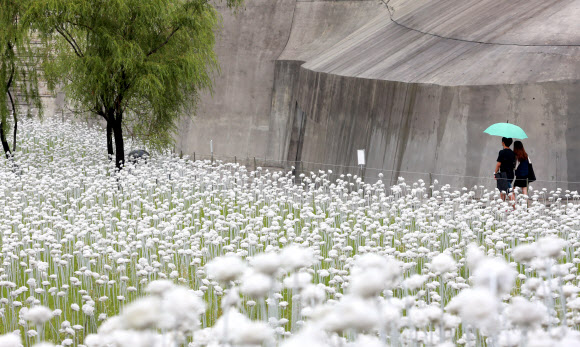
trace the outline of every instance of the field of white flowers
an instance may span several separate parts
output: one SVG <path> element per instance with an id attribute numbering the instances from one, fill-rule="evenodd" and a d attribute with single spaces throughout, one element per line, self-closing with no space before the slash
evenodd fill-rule
<path id="1" fill-rule="evenodd" d="M 259 169 L 253 173 L 238 165 L 186 160 L 170 155 L 156 155 L 150 160 L 116 173 L 106 156 L 103 133 L 74 123 L 22 121 L 19 150 L 14 160 L 0 160 L 0 346 L 9 346 L 163 346 L 343 346 L 360 347 L 393 346 L 580 346 L 580 309 L 578 265 L 580 261 L 580 198 L 577 192 L 553 192 L 553 203 L 546 205 L 532 191 L 529 208 L 522 199 L 515 210 L 499 199 L 499 194 L 490 189 L 452 191 L 445 186 L 400 181 L 390 188 L 379 181 L 369 185 L 350 175 L 332 181 L 328 172 L 307 173 L 303 178 Z"/>

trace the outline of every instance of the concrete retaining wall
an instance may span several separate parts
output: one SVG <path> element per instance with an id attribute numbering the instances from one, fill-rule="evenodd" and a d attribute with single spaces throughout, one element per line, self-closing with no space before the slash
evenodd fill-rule
<path id="1" fill-rule="evenodd" d="M 286 133 L 279 137 L 281 143 L 273 153 L 278 153 L 282 159 L 335 164 L 335 171 L 357 173 L 356 150 L 366 148 L 368 168 L 364 174 L 369 179 L 382 171 L 388 183 L 394 183 L 399 175 L 413 179 L 429 177 L 421 173 L 437 173 L 437 180 L 458 187 L 480 184 L 493 187 L 493 180 L 478 177 L 491 177 L 500 144 L 500 139 L 482 133 L 489 124 L 508 121 L 523 126 L 531 139 L 523 142 L 533 160 L 539 180 L 553 182 L 536 182 L 537 187 L 579 189 L 580 185 L 567 185 L 559 181 L 580 181 L 580 144 L 575 135 L 580 123 L 580 49 L 575 43 L 580 40 L 578 33 L 554 37 L 548 29 L 545 39 L 538 31 L 537 18 L 565 18 L 557 13 L 580 12 L 571 1 L 551 1 L 553 6 L 524 3 L 519 6 L 497 5 L 498 19 L 472 33 L 466 23 L 478 12 L 466 5 L 452 11 L 455 17 L 448 18 L 438 8 L 451 8 L 455 0 L 420 2 L 400 1 L 395 10 L 394 23 L 384 7 L 375 8 L 366 21 L 358 20 L 359 27 L 320 49 L 304 39 L 317 30 L 307 27 L 293 28 L 289 43 L 276 67 L 272 116 L 279 124 L 286 124 Z M 325 5 L 297 3 L 296 16 L 308 16 L 314 7 Z M 489 7 L 498 1 L 469 1 L 472 7 Z M 509 33 L 509 21 L 514 22 L 518 36 Z M 442 15 L 452 24 L 441 22 Z M 454 25 L 464 30 L 452 31 Z M 442 34 L 456 35 L 448 38 Z"/>
<path id="2" fill-rule="evenodd" d="M 539 180 L 548 181 L 580 181 L 580 142 L 577 135 L 580 125 L 580 81 L 551 82 L 523 85 L 489 86 L 465 86 L 455 87 L 363 79 L 332 75 L 301 69 L 298 83 L 300 87 L 296 98 L 297 106 L 307 114 L 300 159 L 307 162 L 331 163 L 351 168 L 339 171 L 355 173 L 357 164 L 356 149 L 367 149 L 367 167 L 381 169 L 387 182 L 394 183 L 399 176 L 415 179 L 429 177 L 415 172 L 444 174 L 435 176 L 440 182 L 459 187 L 494 183 L 486 180 L 459 176 L 490 177 L 501 145 L 500 138 L 481 133 L 489 124 L 506 121 L 505 114 L 513 115 L 511 119 L 525 128 L 531 140 L 524 141 Z M 366 171 L 366 178 L 377 178 L 378 171 Z M 537 186 L 556 187 L 538 181 Z"/>
<path id="3" fill-rule="evenodd" d="M 180 124 L 175 150 L 188 154 L 199 153 L 210 153 L 210 140 L 213 140 L 213 150 L 221 155 L 253 156 L 264 157 L 267 153 L 270 124 L 270 113 L 274 75 L 274 62 L 279 57 L 287 43 L 290 33 L 295 5 L 295 0 L 254 0 L 246 2 L 244 9 L 235 14 L 226 9 L 222 9 L 223 27 L 217 38 L 216 51 L 221 67 L 221 74 L 215 77 L 213 95 L 204 92 L 196 115 L 193 119 L 185 117 Z"/>

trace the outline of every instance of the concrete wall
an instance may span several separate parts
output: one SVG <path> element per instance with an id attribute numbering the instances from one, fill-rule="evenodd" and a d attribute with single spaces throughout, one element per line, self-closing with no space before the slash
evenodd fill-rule
<path id="1" fill-rule="evenodd" d="M 226 9 L 221 10 L 223 17 L 223 27 L 217 36 L 216 52 L 221 66 L 221 74 L 215 77 L 213 96 L 208 93 L 203 93 L 197 114 L 194 118 L 185 118 L 180 122 L 176 148 L 177 152 L 190 154 L 194 152 L 206 154 L 210 152 L 210 140 L 213 140 L 213 147 L 216 154 L 232 156 L 249 156 L 264 157 L 267 153 L 274 70 L 274 62 L 282 52 L 290 34 L 295 4 L 295 0 L 252 0 L 246 2 L 245 8 L 236 14 Z"/>
<path id="2" fill-rule="evenodd" d="M 295 83 L 299 76 L 300 66 L 323 53 L 334 46 L 366 24 L 369 20 L 376 16 L 377 11 L 384 11 L 384 7 L 373 0 L 356 0 L 344 1 L 296 1 L 292 30 L 284 50 L 273 66 L 274 74 L 273 92 L 267 152 L 267 157 L 279 161 L 296 160 L 295 148 L 290 152 L 291 132 L 295 125 L 293 116 L 296 110 L 296 101 L 294 95 L 298 86 Z"/>
<path id="3" fill-rule="evenodd" d="M 296 97 L 297 103 L 307 116 L 304 131 L 301 160 L 316 163 L 333 163 L 350 169 L 335 167 L 334 171 L 357 173 L 356 149 L 367 149 L 367 167 L 381 170 L 367 170 L 365 176 L 372 181 L 382 171 L 387 182 L 394 183 L 399 176 L 427 180 L 428 176 L 414 172 L 439 173 L 433 178 L 456 187 L 492 184 L 491 180 L 465 177 L 490 177 L 501 145 L 499 137 L 491 137 L 481 132 L 492 123 L 505 121 L 505 115 L 509 113 L 511 119 L 525 128 L 531 140 L 524 141 L 539 180 L 580 182 L 580 142 L 577 135 L 580 125 L 580 81 L 551 82 L 523 85 L 508 85 L 500 87 L 493 85 L 449 87 L 434 85 L 363 79 L 333 75 L 302 69 L 298 82 L 302 87 Z M 553 185 L 538 182 L 535 186 L 567 188 L 564 184 Z"/>
<path id="4" fill-rule="evenodd" d="M 363 147 L 368 153 L 365 177 L 370 179 L 382 172 L 390 184 L 400 175 L 412 179 L 429 179 L 425 172 L 438 173 L 430 177 L 457 187 L 479 185 L 493 187 L 493 181 L 476 177 L 490 177 L 500 148 L 499 139 L 482 133 L 489 124 L 508 121 L 523 126 L 531 139 L 523 142 L 532 158 L 539 180 L 553 182 L 536 182 L 536 187 L 579 189 L 580 185 L 567 186 L 560 181 L 580 181 L 579 142 L 575 135 L 580 123 L 580 47 L 580 34 L 567 29 L 555 37 L 552 30 L 541 31 L 548 24 L 537 19 L 571 18 L 570 13 L 580 14 L 572 1 L 548 1 L 554 6 L 539 1 L 508 3 L 497 1 L 470 1 L 456 8 L 454 0 L 395 2 L 394 22 L 384 7 L 373 9 L 366 20 L 359 20 L 356 29 L 322 48 L 305 39 L 318 30 L 309 27 L 293 28 L 289 43 L 276 66 L 272 118 L 279 124 L 286 124 L 286 132 L 280 139 L 277 153 L 284 159 L 336 165 L 333 171 L 357 173 L 356 150 Z M 298 3 L 294 19 L 318 13 L 313 8 L 327 5 L 319 3 Z M 475 27 L 469 26 L 484 9 L 487 22 Z M 345 2 L 358 8 L 361 3 Z M 554 27 L 567 26 L 559 22 Z M 489 12 L 498 16 L 491 19 Z"/>

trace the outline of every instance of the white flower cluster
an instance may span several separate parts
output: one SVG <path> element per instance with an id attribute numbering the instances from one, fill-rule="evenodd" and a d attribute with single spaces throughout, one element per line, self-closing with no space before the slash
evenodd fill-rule
<path id="1" fill-rule="evenodd" d="M 515 212 L 493 191 L 480 187 L 453 192 L 448 186 L 426 186 L 422 180 L 408 185 L 401 177 L 394 187 L 364 183 L 360 178 L 323 171 L 294 175 L 261 169 L 251 172 L 241 165 L 188 160 L 165 152 L 118 172 L 106 157 L 103 133 L 75 124 L 47 120 L 43 123 L 27 120 L 21 122 L 20 147 L 13 160 L 1 159 L 0 174 L 0 346 L 151 346 L 418 346 L 579 346 L 580 306 L 578 269 L 580 262 L 580 195 L 569 191 L 530 191 L 531 205 L 519 204 Z"/>

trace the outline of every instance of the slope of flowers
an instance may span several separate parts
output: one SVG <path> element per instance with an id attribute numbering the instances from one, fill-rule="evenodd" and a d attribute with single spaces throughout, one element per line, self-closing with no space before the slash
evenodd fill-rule
<path id="1" fill-rule="evenodd" d="M 63 346 L 407 346 L 580 346 L 580 299 L 578 295 L 580 240 L 579 195 L 575 192 L 555 192 L 549 207 L 531 196 L 530 208 L 521 200 L 515 210 L 500 200 L 498 194 L 484 189 L 453 191 L 444 186 L 429 187 L 420 181 L 408 185 L 402 178 L 394 188 L 379 182 L 368 185 L 349 175 L 331 182 L 328 172 L 308 173 L 302 177 L 258 169 L 252 173 L 240 165 L 191 161 L 163 154 L 117 173 L 106 157 L 103 133 L 70 123 L 24 121 L 17 158 L 0 162 L 0 346 L 30 346 L 44 341 Z"/>

